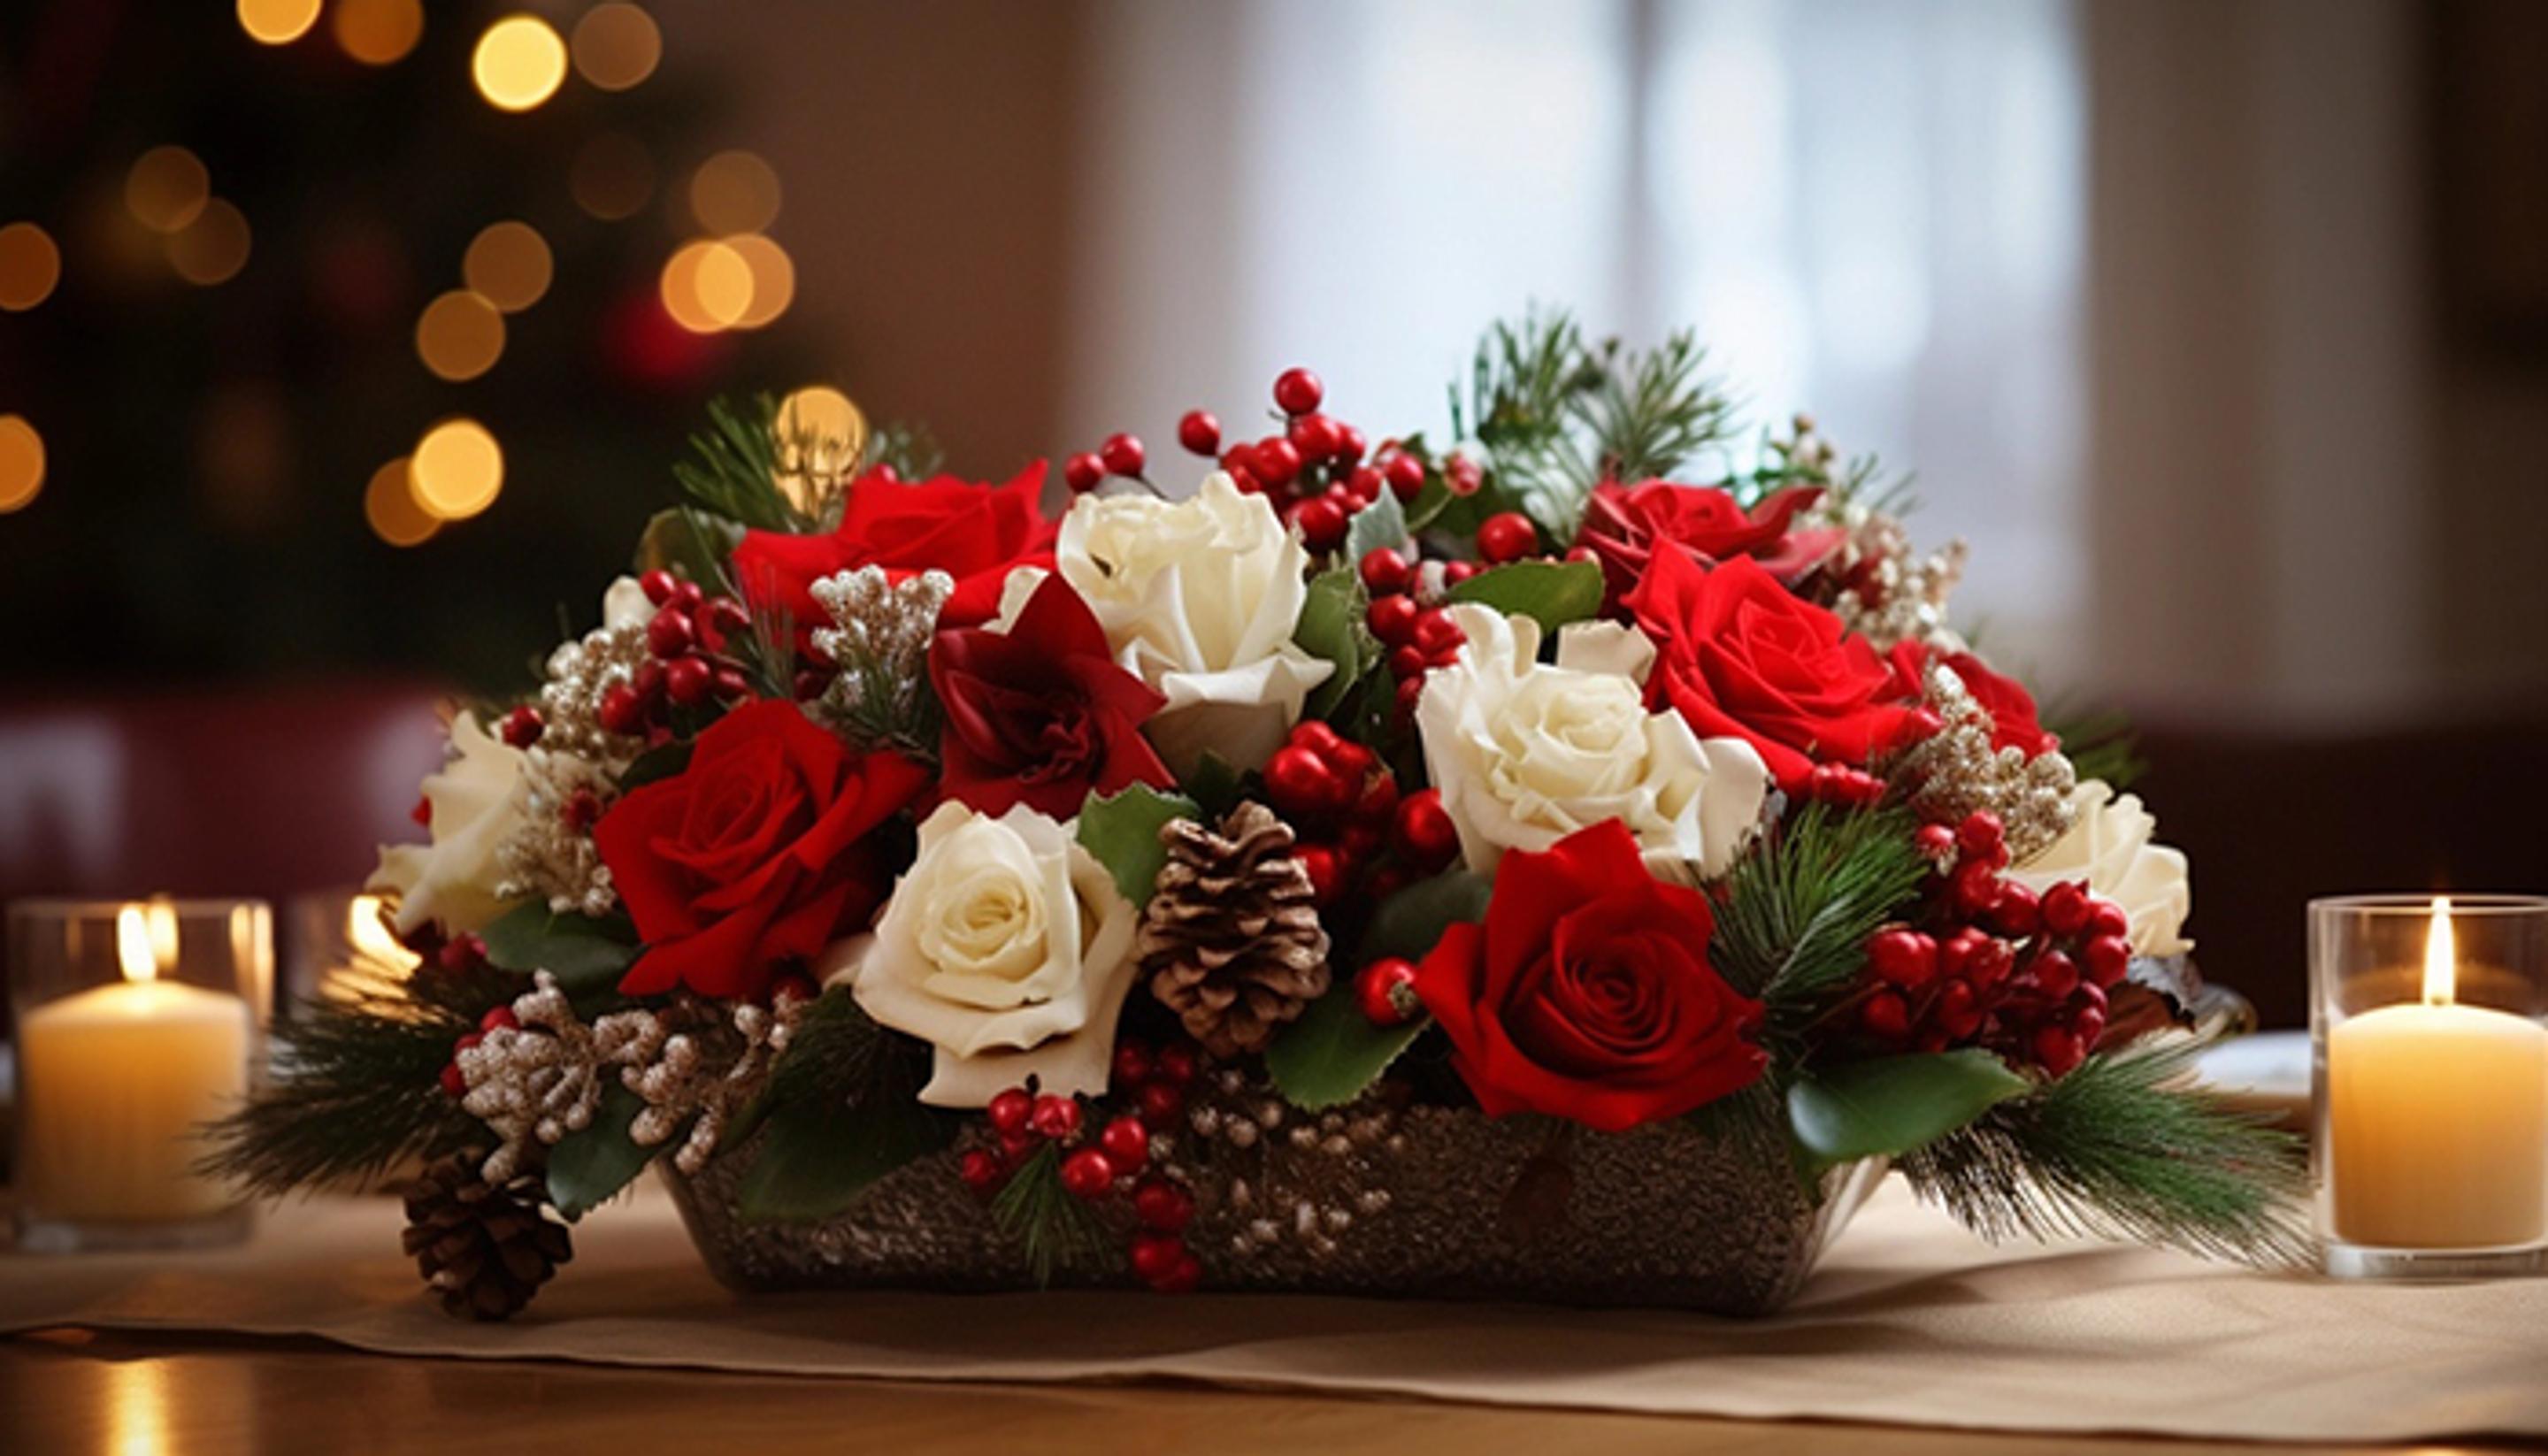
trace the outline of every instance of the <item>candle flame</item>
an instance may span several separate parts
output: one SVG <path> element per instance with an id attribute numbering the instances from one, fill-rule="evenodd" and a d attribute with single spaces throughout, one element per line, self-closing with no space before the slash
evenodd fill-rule
<path id="1" fill-rule="evenodd" d="M 348 907 L 346 925 L 349 948 L 358 956 L 403 968 L 412 965 L 417 957 L 397 940 L 384 921 L 384 902 L 380 896 L 359 893 L 353 897 Z"/>
<path id="2" fill-rule="evenodd" d="M 178 946 L 178 930 L 173 907 L 162 899 L 143 904 L 128 904 L 119 910 L 117 918 L 117 946 L 122 974 L 131 982 L 151 982 L 176 963 Z"/>
<path id="3" fill-rule="evenodd" d="M 2455 938 L 2449 915 L 2450 905 L 2447 897 L 2436 896 L 2433 901 L 2424 954 L 2423 1000 L 2427 1005 L 2448 1005 L 2455 999 L 2456 953 Z"/>

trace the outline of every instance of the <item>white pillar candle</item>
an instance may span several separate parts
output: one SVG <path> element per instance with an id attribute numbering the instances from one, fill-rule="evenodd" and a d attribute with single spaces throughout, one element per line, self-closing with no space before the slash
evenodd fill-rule
<path id="1" fill-rule="evenodd" d="M 2522 1016 L 2453 1002 L 2457 970 L 2446 901 L 2437 901 L 2427 941 L 2423 1003 L 2384 1007 L 2346 1019 L 2327 1035 L 2328 1125 L 2335 1234 L 2351 1243 L 2381 1247 L 2431 1249 L 2518 1246 L 2548 1237 L 2548 1030 Z"/>

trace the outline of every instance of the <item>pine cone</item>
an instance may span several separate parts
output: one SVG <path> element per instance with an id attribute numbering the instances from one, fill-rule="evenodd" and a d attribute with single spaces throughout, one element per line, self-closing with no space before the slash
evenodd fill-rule
<path id="1" fill-rule="evenodd" d="M 568 1227 L 544 1215 L 544 1184 L 537 1174 L 522 1174 L 500 1185 L 488 1184 L 480 1175 L 482 1153 L 463 1152 L 433 1163 L 410 1185 L 406 1200 L 408 1224 L 402 1241 L 450 1317 L 500 1321 L 518 1312 L 573 1254 Z"/>
<path id="2" fill-rule="evenodd" d="M 1169 854 L 1145 912 L 1138 951 L 1154 995 L 1179 1015 L 1186 1029 L 1215 1056 L 1228 1057 L 1262 1048 L 1279 1026 L 1294 1019 L 1329 986 L 1328 938 L 1320 923 L 1309 874 L 1295 855 L 1293 831 L 1262 803 L 1243 802 L 1213 829 L 1193 820 L 1173 820 L 1160 834 Z"/>

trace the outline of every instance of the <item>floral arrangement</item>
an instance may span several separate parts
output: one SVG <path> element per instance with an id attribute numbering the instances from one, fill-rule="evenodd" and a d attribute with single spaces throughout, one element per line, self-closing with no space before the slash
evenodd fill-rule
<path id="1" fill-rule="evenodd" d="M 2187 866 L 2123 783 L 2132 756 L 2115 732 L 2048 726 L 2032 695 L 1948 625 L 1962 548 L 1920 552 L 1872 462 L 1845 463 L 1808 420 L 1747 444 L 1687 337 L 1636 352 L 1538 318 L 1489 334 L 1442 442 L 1345 423 L 1307 369 L 1275 380 L 1272 431 L 1236 442 L 1200 410 L 1177 424 L 1201 483 L 1169 490 L 1134 435 L 991 486 L 939 474 L 915 431 L 807 431 L 772 408 L 720 410 L 592 630 L 557 647 L 521 700 L 458 712 L 415 816 L 430 840 L 385 851 L 377 880 L 421 966 L 297 1013 L 281 1077 L 221 1129 L 220 1165 L 268 1192 L 431 1159 L 410 1194 L 408 1246 L 454 1314 L 508 1316 L 568 1252 L 565 1228 L 660 1161 L 677 1181 L 723 1172 L 749 1220 L 838 1218 L 896 1170 L 936 1157 L 1038 1271 L 1179 1291 L 1216 1283 L 1223 1251 L 1195 1231 L 1247 1194 L 1209 1161 L 1264 1138 L 1393 1147 L 1405 1109 L 1436 1106 L 1547 1128 L 1551 1149 L 1674 1122 L 1710 1130 L 1812 1190 L 1825 1170 L 1881 1157 L 1987 1234 L 2078 1228 L 2266 1260 L 2293 1249 L 2289 1143 L 2228 1112 L 2183 1077 L 2204 999 L 2186 959 Z M 1219 1224 L 1234 1246 L 1388 1236 L 1385 1180 L 1328 1209 Z"/>

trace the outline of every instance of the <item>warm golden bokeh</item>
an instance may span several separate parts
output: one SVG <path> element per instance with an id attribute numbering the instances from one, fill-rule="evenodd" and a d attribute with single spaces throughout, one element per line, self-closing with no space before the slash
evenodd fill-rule
<path id="1" fill-rule="evenodd" d="M 479 91 L 490 104 L 506 112 L 523 112 L 536 108 L 553 96 L 565 78 L 568 60 L 565 44 L 546 21 L 528 14 L 516 14 L 496 22 L 482 35 L 473 52 L 472 72 Z"/>
<path id="2" fill-rule="evenodd" d="M 445 382 L 464 382 L 484 374 L 498 362 L 505 344 L 505 327 L 501 312 L 486 298 L 474 291 L 456 290 L 439 295 L 419 316 L 415 332 L 416 351 L 427 369 Z"/>
<path id="3" fill-rule="evenodd" d="M 607 0 L 587 12 L 574 28 L 571 46 L 575 68 L 590 84 L 606 91 L 624 91 L 641 83 L 655 71 L 662 54 L 661 33 L 652 18 L 639 6 L 619 0 Z"/>
<path id="4" fill-rule="evenodd" d="M 497 499 L 502 484 L 503 462 L 497 440 L 481 423 L 462 415 L 434 424 L 420 439 L 410 459 L 410 489 L 420 508 L 443 521 L 461 520 L 482 512 Z"/>
<path id="5" fill-rule="evenodd" d="M 781 197 L 779 179 L 767 161 L 753 152 L 737 149 L 712 155 L 695 170 L 688 191 L 691 211 L 700 228 L 709 233 L 723 235 L 758 232 L 769 228 L 779 212 Z"/>
<path id="6" fill-rule="evenodd" d="M 435 535 L 442 522 L 418 503 L 412 491 L 410 458 L 402 457 L 384 465 L 372 476 L 364 495 L 363 506 L 366 520 L 378 538 L 391 545 L 401 547 L 415 546 Z"/>
<path id="7" fill-rule="evenodd" d="M 43 440 L 32 424 L 19 414 L 0 414 L 0 514 L 21 509 L 33 501 L 43 487 L 46 465 L 46 454 Z"/>
<path id="8" fill-rule="evenodd" d="M 407 56 L 420 41 L 425 17 L 419 0 L 335 0 L 330 19 L 331 32 L 339 46 L 351 57 L 368 65 L 387 66 Z"/>
<path id="9" fill-rule="evenodd" d="M 775 241 L 758 233 L 726 238 L 725 244 L 744 260 L 752 278 L 749 302 L 734 322 L 735 327 L 749 329 L 761 327 L 778 318 L 792 303 L 795 287 L 795 273 L 791 258 Z"/>
<path id="10" fill-rule="evenodd" d="M 141 154 L 128 171 L 125 188 L 126 205 L 134 217 L 155 232 L 176 233 L 196 222 L 211 201 L 209 171 L 197 155 L 181 145 L 160 145 Z"/>
<path id="11" fill-rule="evenodd" d="M 0 311 L 23 312 L 43 303 L 57 285 L 60 274 L 60 253 L 51 236 L 41 227 L 28 221 L 0 227 Z"/>
<path id="12" fill-rule="evenodd" d="M 587 214 L 602 221 L 617 221 L 629 218 L 644 208 L 655 192 L 655 170 L 653 160 L 642 144 L 621 133 L 602 133 L 586 143 L 578 153 L 570 171 L 570 189 L 577 203 Z"/>
<path id="13" fill-rule="evenodd" d="M 474 238 L 464 257 L 463 275 L 468 287 L 506 314 L 522 312 L 545 295 L 553 279 L 553 254 L 541 234 L 527 224 L 508 220 L 489 226 Z"/>
<path id="14" fill-rule="evenodd" d="M 754 282 L 751 265 L 740 251 L 720 240 L 698 239 L 682 246 L 667 263 L 660 279 L 660 295 L 667 310 L 683 328 L 702 333 L 714 332 L 735 326 L 752 307 Z"/>
<path id="15" fill-rule="evenodd" d="M 271 46 L 286 45 L 307 33 L 318 20 L 321 6 L 320 0 L 237 0 L 236 13 L 240 26 L 254 41 Z"/>
<path id="16" fill-rule="evenodd" d="M 166 238 L 166 252 L 172 268 L 187 281 L 204 287 L 227 282 L 244 267 L 251 249 L 251 232 L 246 220 L 237 208 L 223 198 L 212 198 L 190 226 Z"/>

